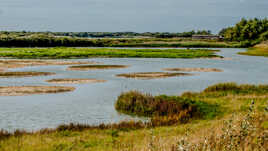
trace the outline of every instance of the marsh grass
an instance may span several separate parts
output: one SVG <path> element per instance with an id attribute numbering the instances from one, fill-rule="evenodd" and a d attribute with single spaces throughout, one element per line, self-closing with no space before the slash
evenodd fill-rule
<path id="1" fill-rule="evenodd" d="M 68 67 L 68 70 L 95 70 L 110 69 L 115 69 L 122 68 L 126 68 L 129 66 L 123 65 L 81 65 L 79 66 L 72 66 Z"/>
<path id="2" fill-rule="evenodd" d="M 254 100 L 245 115 L 239 115 L 241 116 L 234 115 L 227 120 L 223 121 L 221 130 L 212 129 L 206 133 L 207 134 L 195 142 L 193 136 L 187 136 L 183 137 L 178 141 L 177 145 L 173 146 L 172 151 L 186 151 L 184 150 L 191 151 L 201 150 L 218 151 L 224 150 L 235 151 L 266 151 L 268 147 L 268 143 L 267 139 L 268 137 L 268 133 L 262 125 L 267 119 L 268 121 L 267 113 L 258 114 L 254 108 Z M 235 117 L 238 118 L 238 119 L 233 118 Z"/>
<path id="3" fill-rule="evenodd" d="M 2 76 L 2 78 L 17 77 L 25 77 L 40 76 L 46 76 L 53 75 L 56 73 L 46 72 L 0 72 L 0 79 Z"/>
<path id="4" fill-rule="evenodd" d="M 268 57 L 268 42 L 266 42 L 268 41 L 264 42 L 253 47 L 248 49 L 246 52 L 239 52 L 239 54 L 244 55 L 257 56 L 261 56 Z"/>
<path id="5" fill-rule="evenodd" d="M 120 77 L 131 78 L 142 79 L 147 80 L 145 79 L 149 79 L 166 78 L 170 77 L 185 76 L 189 76 L 194 74 L 184 73 L 176 73 L 160 72 L 136 72 L 134 73 L 118 74 L 115 76 Z"/>
<path id="6" fill-rule="evenodd" d="M 223 70 L 214 68 L 165 68 L 162 70 L 169 71 L 173 71 L 188 72 L 223 72 Z"/>
<path id="7" fill-rule="evenodd" d="M 60 84 L 76 84 L 91 83 L 97 83 L 106 82 L 106 80 L 89 79 L 88 79 L 50 79 L 52 80 L 48 80 L 45 82 Z"/>
<path id="8" fill-rule="evenodd" d="M 54 48 L 0 48 L 0 57 L 4 57 L 24 59 L 37 59 L 48 58 L 52 59 L 69 58 L 84 58 L 101 57 L 105 57 L 109 58 L 113 57 L 118 58 L 201 58 L 222 57 L 214 53 L 220 50 L 200 49 L 120 49 L 98 48 L 100 49 L 94 48 L 80 48 L 56 47 Z"/>
<path id="9" fill-rule="evenodd" d="M 60 93 L 74 91 L 75 89 L 74 87 L 54 86 L 8 86 L 4 87 L 0 87 L 0 96 L 19 96 L 30 95 L 37 94 L 54 93 Z"/>
<path id="10" fill-rule="evenodd" d="M 163 117 L 163 121 L 171 121 L 173 120 L 182 122 L 186 122 L 193 118 L 204 118 L 216 116 L 220 112 L 218 104 L 210 104 L 201 101 L 184 98 L 177 96 L 168 96 L 164 95 L 158 96 L 153 96 L 134 91 L 130 91 L 132 92 L 123 93 L 119 96 L 115 105 L 116 110 L 120 112 L 142 116 L 151 117 L 155 118 L 155 117 L 159 118 Z"/>

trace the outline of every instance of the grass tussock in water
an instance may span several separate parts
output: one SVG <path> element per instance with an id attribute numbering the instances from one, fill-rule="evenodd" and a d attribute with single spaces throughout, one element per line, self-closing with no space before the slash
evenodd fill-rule
<path id="1" fill-rule="evenodd" d="M 165 68 L 162 70 L 169 71 L 174 71 L 189 72 L 223 72 L 223 70 L 214 68 Z"/>
<path id="2" fill-rule="evenodd" d="M 73 87 L 55 86 L 8 86 L 4 87 L 0 87 L 0 96 L 21 96 L 28 95 L 39 94 L 56 93 L 60 93 L 73 91 L 76 89 Z"/>
<path id="3" fill-rule="evenodd" d="M 220 50 L 200 49 L 120 49 L 98 48 L 100 49 L 94 48 L 73 48 L 57 47 L 55 48 L 0 48 L 0 57 L 5 57 L 18 58 L 22 59 L 25 58 L 32 59 L 49 58 L 53 59 L 70 58 L 86 58 L 99 57 L 120 58 L 209 58 L 216 57 L 223 58 L 214 53 Z"/>
<path id="4" fill-rule="evenodd" d="M 96 70 L 111 69 L 126 68 L 129 66 L 123 65 L 82 65 L 80 66 L 72 66 L 67 69 L 70 70 Z"/>
<path id="5" fill-rule="evenodd" d="M 0 72 L 0 79 L 2 76 L 2 78 L 21 77 L 25 77 L 40 76 L 46 76 L 53 75 L 56 73 L 46 72 Z"/>
<path id="6" fill-rule="evenodd" d="M 132 78 L 139 79 L 144 79 L 142 80 L 150 79 L 165 78 L 171 77 L 182 76 L 189 76 L 193 74 L 185 73 L 176 73 L 160 72 L 137 72 L 135 73 L 121 74 L 115 75 L 118 77 Z"/>
<path id="7" fill-rule="evenodd" d="M 97 83 L 106 82 L 106 80 L 89 79 L 88 79 L 50 79 L 52 80 L 48 80 L 45 82 L 60 84 L 76 84 L 91 83 Z"/>

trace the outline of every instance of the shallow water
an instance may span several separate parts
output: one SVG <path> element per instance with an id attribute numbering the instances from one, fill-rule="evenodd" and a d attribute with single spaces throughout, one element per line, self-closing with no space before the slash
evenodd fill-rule
<path id="1" fill-rule="evenodd" d="M 85 60 L 100 62 L 104 64 L 109 64 L 130 65 L 129 68 L 105 70 L 81 71 L 69 71 L 65 69 L 69 66 L 52 66 L 30 67 L 19 69 L 12 69 L 15 71 L 38 71 L 53 72 L 57 73 L 56 75 L 40 77 L 16 78 L 0 78 L 0 86 L 43 85 L 59 85 L 72 86 L 76 87 L 76 91 L 65 93 L 24 96 L 0 97 L 0 129 L 4 129 L 10 131 L 17 129 L 24 129 L 29 131 L 36 130 L 43 128 L 53 128 L 60 124 L 73 122 L 77 123 L 92 124 L 115 122 L 122 120 L 134 118 L 125 115 L 119 114 L 115 111 L 114 106 L 117 97 L 122 92 L 132 90 L 136 90 L 156 95 L 161 94 L 178 95 L 186 91 L 200 91 L 206 88 L 207 86 L 221 82 L 231 82 L 255 84 L 268 84 L 268 58 L 260 57 L 237 55 L 237 52 L 245 51 L 245 49 L 227 48 L 223 48 L 218 54 L 233 60 L 192 59 L 175 59 L 141 58 L 107 58 L 83 59 L 84 62 Z M 143 80 L 128 79 L 114 76 L 117 74 L 133 72 L 161 72 L 163 68 L 176 68 L 179 67 L 191 67 L 218 68 L 224 70 L 224 72 L 198 73 L 194 76 L 174 77 L 162 79 Z M 44 81 L 55 78 L 93 78 L 107 81 L 106 83 L 84 84 L 49 84 Z"/>

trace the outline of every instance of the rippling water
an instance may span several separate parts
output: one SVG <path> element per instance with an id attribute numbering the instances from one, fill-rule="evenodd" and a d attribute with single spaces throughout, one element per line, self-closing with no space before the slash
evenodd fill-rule
<path id="1" fill-rule="evenodd" d="M 73 122 L 77 123 L 96 124 L 102 123 L 117 122 L 121 120 L 133 118 L 128 116 L 117 113 L 114 108 L 114 104 L 118 95 L 122 92 L 132 90 L 136 90 L 156 95 L 160 94 L 179 95 L 183 92 L 188 91 L 200 91 L 206 88 L 207 86 L 221 82 L 231 82 L 255 84 L 268 84 L 268 58 L 260 57 L 238 55 L 235 53 L 246 50 L 243 49 L 230 48 L 222 49 L 218 54 L 228 58 L 233 58 L 230 60 L 194 59 L 186 59 L 126 58 L 105 58 L 87 59 L 85 60 L 100 62 L 104 64 L 111 64 L 130 65 L 130 68 L 120 69 L 89 71 L 66 71 L 67 66 L 54 66 L 28 67 L 20 69 L 16 69 L 13 71 L 40 71 L 53 72 L 57 73 L 56 75 L 43 77 L 15 78 L 0 78 L 0 86 L 37 85 L 57 85 L 47 83 L 44 81 L 55 78 L 93 78 L 107 80 L 107 83 L 85 84 L 66 84 L 66 86 L 72 86 L 76 87 L 76 91 L 65 93 L 25 96 L 5 97 L 0 97 L 0 129 L 12 131 L 15 129 L 24 129 L 30 131 L 48 127 L 53 128 L 60 124 Z M 176 67 L 193 67 L 216 68 L 224 70 L 224 72 L 214 73 L 197 73 L 193 76 L 179 77 L 173 77 L 164 79 L 144 80 L 127 79 L 114 76 L 119 73 L 140 72 L 148 72 L 163 71 L 162 68 L 174 68 Z"/>

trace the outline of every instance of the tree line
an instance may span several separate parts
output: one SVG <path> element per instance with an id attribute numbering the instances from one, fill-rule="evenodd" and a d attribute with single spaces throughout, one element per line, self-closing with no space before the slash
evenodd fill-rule
<path id="1" fill-rule="evenodd" d="M 220 31 L 219 34 L 223 36 L 224 36 L 225 39 L 229 41 L 254 41 L 258 42 L 266 40 L 268 40 L 268 20 L 267 18 L 261 19 L 256 18 L 252 19 L 248 19 L 242 18 L 241 21 L 232 27 L 225 28 Z"/>

